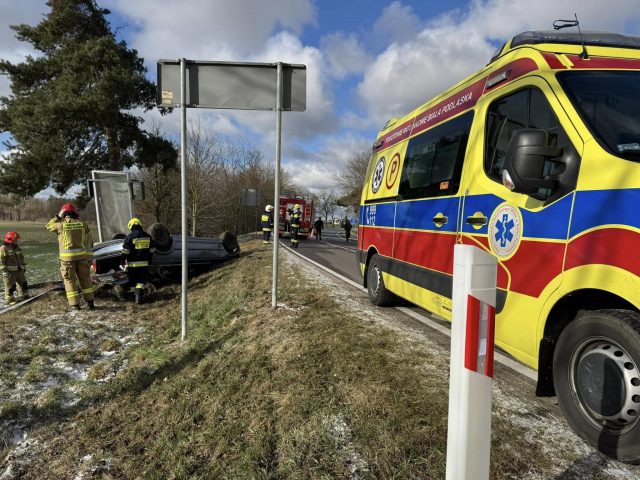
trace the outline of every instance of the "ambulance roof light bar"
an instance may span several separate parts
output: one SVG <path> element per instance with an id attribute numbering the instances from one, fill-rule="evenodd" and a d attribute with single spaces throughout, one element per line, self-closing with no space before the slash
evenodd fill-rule
<path id="1" fill-rule="evenodd" d="M 580 23 L 577 18 L 577 14 L 574 12 L 575 20 L 562 20 L 562 19 L 554 21 L 553 26 L 555 30 L 559 30 L 565 28 L 577 26 L 580 39 L 582 47 L 582 52 L 580 57 L 585 60 L 589 58 L 579 24 Z"/>

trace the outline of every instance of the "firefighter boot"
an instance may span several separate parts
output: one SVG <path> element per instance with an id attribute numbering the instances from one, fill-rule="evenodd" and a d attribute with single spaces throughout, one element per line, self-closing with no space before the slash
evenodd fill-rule
<path id="1" fill-rule="evenodd" d="M 95 309 L 96 307 L 94 301 L 95 300 L 91 300 L 87 301 L 87 302 L 89 309 Z"/>

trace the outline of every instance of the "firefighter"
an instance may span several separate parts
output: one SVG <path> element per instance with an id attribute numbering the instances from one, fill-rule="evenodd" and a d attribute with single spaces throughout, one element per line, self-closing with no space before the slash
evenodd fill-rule
<path id="1" fill-rule="evenodd" d="M 0 270 L 2 274 L 4 286 L 4 299 L 6 304 L 11 305 L 16 303 L 14 292 L 18 292 L 18 301 L 28 298 L 27 289 L 27 283 L 25 275 L 26 269 L 26 265 L 22 251 L 17 243 L 20 238 L 18 232 L 10 231 L 5 236 L 3 245 L 0 248 Z"/>
<path id="2" fill-rule="evenodd" d="M 81 221 L 75 208 L 72 204 L 68 203 L 63 205 L 59 213 L 47 223 L 46 230 L 57 233 L 59 245 L 60 269 L 63 280 L 67 298 L 70 306 L 76 309 L 80 309 L 80 297 L 83 296 L 90 309 L 95 309 L 93 285 L 90 275 L 90 267 L 92 256 L 92 250 L 93 240 L 89 228 L 85 222 Z"/>
<path id="3" fill-rule="evenodd" d="M 291 248 L 299 248 L 299 240 L 298 236 L 301 225 L 301 216 L 302 218 L 301 208 L 299 204 L 295 204 L 292 211 L 290 216 L 291 218 L 290 222 L 291 226 Z"/>
<path id="4" fill-rule="evenodd" d="M 273 205 L 266 205 L 265 210 L 262 215 L 261 219 L 263 234 L 263 244 L 269 244 L 270 235 L 273 230 L 274 223 L 273 214 Z"/>
<path id="5" fill-rule="evenodd" d="M 135 303 L 142 304 L 146 284 L 149 280 L 149 267 L 155 248 L 154 242 L 150 235 L 144 231 L 138 218 L 132 218 L 128 223 L 129 234 L 124 241 L 122 249 L 123 256 L 126 261 L 126 268 L 129 280 L 129 287 L 134 287 Z"/>

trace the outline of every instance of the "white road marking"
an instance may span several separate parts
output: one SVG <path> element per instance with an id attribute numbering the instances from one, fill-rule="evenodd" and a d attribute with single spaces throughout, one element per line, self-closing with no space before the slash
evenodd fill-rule
<path id="1" fill-rule="evenodd" d="M 537 381 L 537 372 L 529 367 L 514 360 L 496 350 L 493 357 L 495 361 L 534 381 Z M 429 327 L 449 337 L 451 336 L 450 329 L 436 322 L 430 318 L 406 307 L 393 307 L 397 310 L 407 315 Z M 286 250 L 310 263 L 362 292 L 368 291 L 358 283 L 301 254 L 285 245 L 282 245 Z"/>

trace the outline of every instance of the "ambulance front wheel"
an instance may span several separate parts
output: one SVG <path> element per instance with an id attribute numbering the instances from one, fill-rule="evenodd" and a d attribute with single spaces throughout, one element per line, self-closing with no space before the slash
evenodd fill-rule
<path id="1" fill-rule="evenodd" d="M 598 450 L 619 460 L 631 463 L 640 463 L 640 314 L 627 310 L 601 310 L 597 311 L 582 311 L 561 333 L 555 350 L 553 367 L 555 388 L 561 410 L 574 430 Z"/>
<path id="2" fill-rule="evenodd" d="M 378 254 L 374 254 L 370 259 L 367 271 L 367 287 L 368 295 L 372 303 L 378 306 L 387 306 L 391 304 L 394 296 L 385 286 L 380 263 L 381 258 Z"/>

